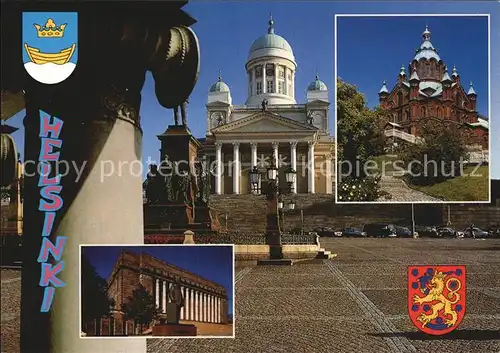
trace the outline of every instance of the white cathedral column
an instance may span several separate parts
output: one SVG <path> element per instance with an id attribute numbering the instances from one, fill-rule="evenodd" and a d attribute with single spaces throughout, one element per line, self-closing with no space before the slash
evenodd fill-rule
<path id="1" fill-rule="evenodd" d="M 251 144 L 250 142 L 251 148 L 251 167 L 257 166 L 257 160 L 258 162 L 257 153 L 257 143 L 252 142 Z"/>
<path id="2" fill-rule="evenodd" d="M 216 171 L 215 190 L 216 194 L 222 194 L 222 172 L 223 168 L 222 159 L 222 143 L 218 142 L 215 143 L 216 151 Z"/>
<path id="3" fill-rule="evenodd" d="M 274 142 L 276 143 L 272 143 L 273 153 L 274 162 L 276 167 L 279 168 L 279 151 L 278 153 L 279 143 Z"/>
<path id="4" fill-rule="evenodd" d="M 327 155 L 326 160 L 326 181 L 327 185 L 326 186 L 326 193 L 328 194 L 332 194 L 333 192 L 333 177 L 332 179 L 333 174 L 332 161 L 331 156 Z"/>
<path id="5" fill-rule="evenodd" d="M 308 192 L 311 193 L 315 193 L 315 174 L 314 153 L 314 142 L 309 140 L 308 145 L 309 143 L 308 156 Z"/>
<path id="6" fill-rule="evenodd" d="M 238 142 L 233 142 L 233 193 L 236 194 L 240 194 L 240 162 L 239 147 L 240 143 Z"/>
<path id="7" fill-rule="evenodd" d="M 162 312 L 165 313 L 166 313 L 167 293 L 167 289 L 169 289 L 166 281 L 162 281 Z"/>
<path id="8" fill-rule="evenodd" d="M 160 295 L 159 297 L 160 291 L 160 283 L 158 278 L 155 278 L 155 303 L 156 307 L 159 307 L 160 305 Z"/>
<path id="9" fill-rule="evenodd" d="M 291 141 L 290 144 L 291 167 L 296 173 L 297 171 L 297 152 L 296 147 L 297 149 L 297 142 L 295 141 Z M 297 179 L 296 179 L 292 186 L 292 193 L 295 194 L 297 193 Z"/>
<path id="10" fill-rule="evenodd" d="M 266 70 L 266 65 L 264 62 L 263 66 L 262 75 L 262 93 L 266 93 L 267 91 L 267 87 Z"/>

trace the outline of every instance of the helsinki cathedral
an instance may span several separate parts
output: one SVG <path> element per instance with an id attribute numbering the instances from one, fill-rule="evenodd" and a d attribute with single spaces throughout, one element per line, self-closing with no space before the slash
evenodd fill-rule
<path id="1" fill-rule="evenodd" d="M 307 87 L 305 103 L 295 101 L 296 87 L 301 94 L 303 89 L 295 86 L 295 77 L 297 65 L 291 45 L 281 36 L 276 33 L 273 19 L 270 18 L 267 32 L 255 40 L 250 48 L 245 66 L 248 79 L 248 96 L 244 104 L 233 104 L 230 87 L 219 74 L 219 78 L 209 89 L 206 107 L 206 138 L 200 140 L 203 152 L 214 170 L 212 181 L 212 192 L 216 194 L 248 194 L 252 191 L 249 179 L 250 171 L 256 166 L 263 176 L 259 189 L 264 193 L 266 189 L 265 172 L 273 158 L 278 170 L 278 180 L 285 180 L 285 171 L 290 167 L 297 172 L 295 182 L 291 187 L 291 193 L 332 193 L 334 177 L 334 138 L 329 134 L 330 108 L 328 87 L 317 76 Z"/>

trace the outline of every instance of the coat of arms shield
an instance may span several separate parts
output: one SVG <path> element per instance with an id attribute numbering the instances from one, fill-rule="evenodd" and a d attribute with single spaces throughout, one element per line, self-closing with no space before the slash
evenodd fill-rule
<path id="1" fill-rule="evenodd" d="M 22 53 L 24 67 L 29 75 L 38 82 L 45 84 L 57 84 L 67 79 L 75 70 L 78 58 L 78 14 L 74 12 L 23 12 L 22 23 Z"/>
<path id="2" fill-rule="evenodd" d="M 456 329 L 462 321 L 464 317 L 466 309 L 466 268 L 462 265 L 427 265 L 423 266 L 408 266 L 408 309 L 409 315 L 413 323 L 419 330 L 432 335 L 442 335 L 450 332 Z"/>

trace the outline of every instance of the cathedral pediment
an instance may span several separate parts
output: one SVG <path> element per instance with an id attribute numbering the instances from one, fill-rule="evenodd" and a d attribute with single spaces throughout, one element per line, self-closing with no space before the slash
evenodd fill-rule
<path id="1" fill-rule="evenodd" d="M 313 133 L 317 131 L 318 129 L 311 125 L 293 120 L 279 115 L 267 112 L 261 112 L 216 128 L 212 130 L 212 133 L 216 134 L 233 133 L 291 133 L 298 132 L 302 133 L 306 132 Z"/>

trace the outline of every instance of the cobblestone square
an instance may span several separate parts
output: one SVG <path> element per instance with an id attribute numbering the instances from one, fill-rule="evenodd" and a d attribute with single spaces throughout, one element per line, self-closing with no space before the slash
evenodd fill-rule
<path id="1" fill-rule="evenodd" d="M 148 339 L 148 353 L 180 352 L 201 353 L 346 352 L 403 352 L 500 353 L 500 340 L 498 333 L 500 326 L 500 240 L 458 239 L 359 239 L 325 238 L 321 240 L 322 247 L 339 255 L 334 260 L 315 260 L 296 263 L 292 266 L 267 266 L 237 265 L 236 277 L 235 339 Z M 467 266 L 467 313 L 459 328 L 445 336 L 427 336 L 416 329 L 408 318 L 406 303 L 406 272 L 409 264 L 463 264 Z M 2 352 L 19 353 L 19 310 L 20 272 L 2 269 Z"/>

